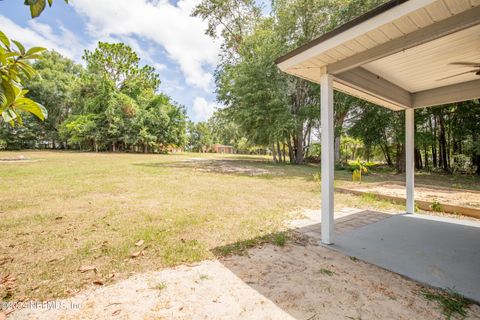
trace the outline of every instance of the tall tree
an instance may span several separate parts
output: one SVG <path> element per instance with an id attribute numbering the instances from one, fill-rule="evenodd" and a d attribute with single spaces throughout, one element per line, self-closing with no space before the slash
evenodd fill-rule
<path id="1" fill-rule="evenodd" d="M 207 123 L 205 122 L 199 122 L 197 123 L 189 122 L 187 131 L 188 133 L 188 142 L 187 147 L 192 151 L 200 152 L 204 152 L 208 151 L 213 143 L 212 137 L 212 133 Z"/>
<path id="2" fill-rule="evenodd" d="M 75 96 L 78 85 L 78 80 L 83 72 L 82 67 L 71 60 L 63 57 L 58 53 L 54 51 L 50 51 L 42 54 L 42 59 L 33 64 L 33 68 L 37 71 L 38 75 L 28 82 L 29 93 L 29 97 L 45 106 L 49 112 L 49 116 L 41 126 L 42 132 L 45 133 L 42 138 L 51 141 L 54 148 L 58 143 L 59 139 L 57 130 L 59 126 L 73 111 L 75 100 Z"/>
<path id="3" fill-rule="evenodd" d="M 202 0 L 195 8 L 192 13 L 192 16 L 200 17 L 207 22 L 208 26 L 205 33 L 213 38 L 220 38 L 224 40 L 222 44 L 224 51 L 223 58 L 228 60 L 238 51 L 242 43 L 244 37 L 252 32 L 261 15 L 260 9 L 254 0 Z"/>
<path id="4" fill-rule="evenodd" d="M 129 46 L 122 43 L 112 43 L 99 42 L 97 48 L 93 51 L 86 50 L 83 58 L 87 64 L 87 69 L 90 73 L 98 76 L 103 79 L 107 79 L 112 82 L 117 89 L 130 96 L 137 97 L 142 91 L 147 89 L 156 90 L 160 83 L 159 76 L 155 72 L 153 67 L 147 65 L 140 68 L 140 58 Z"/>

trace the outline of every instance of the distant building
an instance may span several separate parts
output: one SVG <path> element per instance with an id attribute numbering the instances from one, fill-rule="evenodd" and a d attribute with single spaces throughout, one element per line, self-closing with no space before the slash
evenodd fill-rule
<path id="1" fill-rule="evenodd" d="M 216 153 L 226 153 L 231 154 L 235 153 L 233 146 L 229 146 L 220 144 L 215 144 L 211 146 L 211 152 Z"/>

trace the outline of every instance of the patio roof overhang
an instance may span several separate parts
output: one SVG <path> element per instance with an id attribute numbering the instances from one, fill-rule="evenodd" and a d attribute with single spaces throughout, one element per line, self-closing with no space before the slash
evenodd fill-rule
<path id="1" fill-rule="evenodd" d="M 414 195 L 414 109 L 480 98 L 480 76 L 479 72 L 480 58 L 480 0 L 392 0 L 277 59 L 276 63 L 281 70 L 292 75 L 321 84 L 321 140 L 322 240 L 325 244 L 333 244 L 334 219 L 333 214 L 334 190 L 333 186 L 334 166 L 333 90 L 335 89 L 396 111 L 405 110 L 406 213 L 415 212 Z"/>
<path id="2" fill-rule="evenodd" d="M 313 82 L 320 83 L 321 74 L 327 73 L 333 75 L 333 85 L 335 89 L 352 95 L 393 110 L 399 110 L 429 106 L 480 98 L 480 76 L 475 74 L 472 66 L 456 64 L 464 62 L 480 64 L 480 0 L 393 0 L 312 41 L 276 60 L 277 65 L 282 71 Z"/>

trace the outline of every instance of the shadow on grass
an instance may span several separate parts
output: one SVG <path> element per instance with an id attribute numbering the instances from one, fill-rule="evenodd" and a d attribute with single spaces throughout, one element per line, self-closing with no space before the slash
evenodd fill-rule
<path id="1" fill-rule="evenodd" d="M 231 158 L 220 159 L 202 158 L 194 158 L 181 161 L 146 163 L 136 163 L 133 165 L 154 168 L 164 168 L 189 169 L 202 172 L 220 174 L 243 176 L 267 179 L 282 178 L 280 179 L 296 178 L 300 178 L 313 181 L 313 175 L 319 172 L 319 167 L 311 165 L 274 164 L 270 161 L 257 159 L 245 159 L 243 156 L 241 159 Z"/>
<path id="2" fill-rule="evenodd" d="M 238 158 L 234 157 L 227 157 L 219 159 L 211 158 L 192 158 L 184 160 L 161 162 L 135 163 L 132 165 L 153 168 L 164 168 L 187 169 L 208 173 L 260 178 L 261 179 L 302 179 L 308 181 L 314 181 L 320 183 L 320 166 L 317 164 L 296 165 L 292 164 L 274 164 L 270 160 L 243 156 Z M 416 183 L 426 186 L 439 187 L 445 187 L 455 189 L 459 189 L 480 190 L 480 177 L 455 175 L 449 174 L 433 174 L 421 172 L 416 174 Z M 384 168 L 380 170 L 372 170 L 369 174 L 364 175 L 362 183 L 366 184 L 387 182 L 404 185 L 405 181 L 405 175 L 396 173 L 395 170 L 388 170 Z M 342 183 L 352 183 L 352 171 L 344 170 L 335 170 L 335 181 Z"/>
<path id="3" fill-rule="evenodd" d="M 228 257 L 233 255 L 237 255 L 241 256 L 246 255 L 249 249 L 267 244 L 272 244 L 281 247 L 285 246 L 288 241 L 299 238 L 299 234 L 293 231 L 282 231 L 284 232 L 279 232 L 265 235 L 254 238 L 241 241 L 235 243 L 229 244 L 212 249 L 211 252 L 218 258 L 223 258 Z"/>

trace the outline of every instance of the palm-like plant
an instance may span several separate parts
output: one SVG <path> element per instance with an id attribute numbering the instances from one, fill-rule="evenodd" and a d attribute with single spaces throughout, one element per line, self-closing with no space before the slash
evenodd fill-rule
<path id="1" fill-rule="evenodd" d="M 368 173 L 368 169 L 365 163 L 365 162 L 357 160 L 358 164 L 358 168 L 353 171 L 352 178 L 353 181 L 357 181 L 361 182 L 362 180 L 362 175 L 363 173 L 367 174 Z"/>

